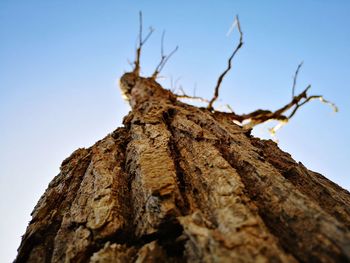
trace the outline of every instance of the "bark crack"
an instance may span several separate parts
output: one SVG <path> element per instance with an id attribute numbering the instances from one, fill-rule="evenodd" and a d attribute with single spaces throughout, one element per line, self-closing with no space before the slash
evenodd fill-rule
<path id="1" fill-rule="evenodd" d="M 171 136 L 169 139 L 168 148 L 169 146 L 170 156 L 172 157 L 174 164 L 175 167 L 178 184 L 178 185 L 181 195 L 183 203 L 180 208 L 182 215 L 187 215 L 189 212 L 190 208 L 186 190 L 187 190 L 187 184 L 185 176 L 185 172 L 182 167 L 180 163 L 181 157 L 181 155 L 177 146 L 175 138 L 174 131 L 171 124 L 173 119 L 176 114 L 176 110 L 172 108 L 169 108 L 168 110 L 163 113 L 163 118 L 169 132 L 170 132 Z"/>

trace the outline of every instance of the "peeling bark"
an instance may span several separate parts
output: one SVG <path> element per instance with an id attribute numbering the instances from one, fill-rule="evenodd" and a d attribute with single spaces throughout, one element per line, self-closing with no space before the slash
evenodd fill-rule
<path id="1" fill-rule="evenodd" d="M 248 131 L 235 124 L 225 115 L 179 102 L 171 92 L 164 89 L 151 78 L 142 78 L 132 73 L 126 73 L 121 80 L 122 89 L 131 102 L 132 110 L 124 120 L 124 125 L 88 149 L 79 149 L 62 163 L 61 172 L 53 180 L 33 211 L 31 221 L 22 239 L 15 262 L 251 262 L 350 262 L 350 196 L 348 192 L 319 174 L 310 171 L 301 164 L 294 161 L 289 154 L 281 151 L 275 143 L 252 137 Z"/>

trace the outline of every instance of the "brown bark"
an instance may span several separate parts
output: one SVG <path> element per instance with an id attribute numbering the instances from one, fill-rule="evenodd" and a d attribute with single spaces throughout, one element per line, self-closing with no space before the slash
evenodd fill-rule
<path id="1" fill-rule="evenodd" d="M 88 149 L 79 149 L 62 163 L 60 174 L 55 177 L 33 211 L 31 220 L 18 251 L 16 262 L 350 262 L 350 194 L 321 175 L 308 170 L 300 163 L 296 163 L 290 155 L 280 150 L 275 143 L 252 137 L 249 132 L 232 122 L 225 114 L 215 113 L 179 102 L 172 93 L 164 89 L 151 78 L 142 78 L 128 72 L 121 78 L 121 86 L 132 107 L 132 111 L 124 120 L 124 125 Z"/>

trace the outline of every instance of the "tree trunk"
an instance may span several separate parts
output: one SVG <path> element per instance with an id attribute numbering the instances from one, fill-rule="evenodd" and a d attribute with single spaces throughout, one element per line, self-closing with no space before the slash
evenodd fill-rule
<path id="1" fill-rule="evenodd" d="M 308 170 L 300 163 L 296 163 L 289 154 L 281 151 L 274 142 L 257 139 L 232 121 L 226 114 L 192 106 L 179 102 L 171 92 L 164 89 L 151 78 L 143 78 L 127 72 L 121 79 L 121 86 L 132 107 L 132 111 L 124 120 L 124 127 L 118 129 L 88 149 L 78 149 L 62 163 L 61 172 L 52 181 L 34 209 L 31 220 L 18 251 L 16 262 L 350 262 L 350 196 L 348 192 L 319 174 Z"/>

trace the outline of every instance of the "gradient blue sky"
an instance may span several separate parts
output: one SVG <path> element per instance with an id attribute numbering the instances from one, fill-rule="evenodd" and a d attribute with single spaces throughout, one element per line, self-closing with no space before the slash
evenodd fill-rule
<path id="1" fill-rule="evenodd" d="M 341 111 L 335 115 L 330 108 L 318 102 L 313 102 L 301 109 L 291 122 L 277 134 L 282 149 L 291 153 L 296 160 L 301 161 L 310 169 L 320 172 L 346 189 L 350 189 L 348 170 L 350 151 L 349 135 L 350 127 L 350 62 L 350 1 L 317 0 L 303 1 L 133 1 L 73 1 L 69 0 L 35 1 L 0 0 L 0 201 L 0 262 L 8 262 L 14 258 L 20 239 L 30 218 L 30 213 L 49 182 L 59 171 L 60 162 L 77 148 L 89 146 L 119 126 L 130 108 L 121 98 L 116 79 L 126 70 L 130 69 L 127 59 L 133 60 L 138 26 L 138 11 L 142 10 L 144 14 L 144 28 L 151 24 L 157 30 L 143 50 L 142 67 L 144 75 L 150 74 L 159 60 L 161 30 L 166 29 L 166 49 L 170 50 L 177 44 L 180 48 L 164 69 L 162 82 L 165 87 L 170 87 L 170 78 L 180 78 L 179 82 L 189 94 L 196 85 L 196 95 L 211 98 L 217 77 L 223 70 L 237 38 L 237 31 L 227 38 L 226 34 L 235 14 L 239 14 L 244 35 L 245 45 L 235 59 L 233 69 L 223 83 L 219 104 L 229 103 L 239 114 L 259 108 L 275 109 L 290 100 L 292 77 L 299 61 L 305 62 L 298 79 L 298 92 L 308 84 L 312 84 L 311 93 L 322 94 L 328 99 L 336 102 Z M 261 137 L 270 138 L 266 130 L 272 123 L 256 129 L 255 134 Z"/>

